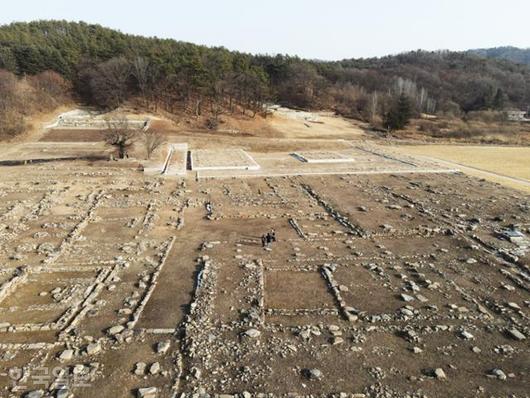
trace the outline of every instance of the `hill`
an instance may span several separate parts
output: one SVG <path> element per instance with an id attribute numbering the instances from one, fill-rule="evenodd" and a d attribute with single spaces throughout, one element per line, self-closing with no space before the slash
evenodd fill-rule
<path id="1" fill-rule="evenodd" d="M 414 113 L 434 113 L 459 116 L 470 111 L 501 110 L 509 107 L 526 108 L 530 100 L 530 68 L 510 61 L 486 58 L 474 53 L 417 51 L 378 58 L 345 60 L 333 62 L 306 60 L 285 55 L 254 55 L 231 51 L 224 48 L 212 48 L 174 40 L 131 35 L 97 25 L 80 22 L 54 21 L 27 22 L 0 26 L 0 68 L 17 75 L 37 75 L 46 71 L 54 71 L 72 85 L 74 95 L 83 101 L 104 108 L 114 108 L 133 98 L 150 110 L 161 108 L 169 112 L 182 111 L 197 115 L 209 115 L 208 126 L 215 129 L 220 113 L 247 112 L 250 116 L 262 111 L 264 102 L 275 102 L 297 108 L 312 109 L 332 109 L 341 114 L 377 123 L 381 121 L 396 98 L 402 95 L 407 97 Z M 47 89 L 56 80 L 48 77 L 45 85 Z"/>
<path id="2" fill-rule="evenodd" d="M 516 63 L 530 65 L 530 48 L 520 48 L 509 46 L 500 47 L 485 49 L 480 49 L 470 50 L 470 53 L 476 54 L 484 57 L 491 58 L 507 60 Z"/>

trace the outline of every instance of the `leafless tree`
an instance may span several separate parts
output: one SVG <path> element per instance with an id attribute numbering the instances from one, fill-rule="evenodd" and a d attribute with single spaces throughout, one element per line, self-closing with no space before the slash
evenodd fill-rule
<path id="1" fill-rule="evenodd" d="M 0 70 L 0 137 L 5 136 L 12 136 L 22 132 L 25 127 L 24 119 L 23 115 L 31 110 L 29 106 L 26 103 L 27 98 L 32 98 L 26 95 L 14 74 L 4 70 Z"/>
<path id="2" fill-rule="evenodd" d="M 16 76 L 12 73 L 4 70 L 0 70 L 0 110 L 6 110 L 10 108 L 15 101 L 16 97 L 17 89 L 17 80 Z"/>
<path id="3" fill-rule="evenodd" d="M 28 78 L 32 86 L 54 98 L 59 99 L 63 99 L 68 91 L 70 90 L 70 83 L 62 76 L 56 72 L 52 71 L 45 71 L 35 75 Z"/>
<path id="4" fill-rule="evenodd" d="M 146 59 L 141 57 L 136 57 L 132 63 L 132 74 L 136 81 L 139 90 L 144 101 L 146 106 L 149 107 L 151 96 L 152 98 L 152 91 L 158 76 L 158 69 Z"/>
<path id="5" fill-rule="evenodd" d="M 137 136 L 138 131 L 130 127 L 128 120 L 124 114 L 118 114 L 114 116 L 109 116 L 105 118 L 107 126 L 107 130 L 105 133 L 105 140 L 107 144 L 115 147 L 118 151 L 118 155 L 120 159 L 128 157 L 127 151 L 133 144 Z"/>
<path id="6" fill-rule="evenodd" d="M 280 89 L 281 94 L 288 102 L 296 104 L 303 107 L 313 107 L 318 99 L 320 91 L 319 88 L 324 82 L 322 77 L 318 72 L 315 66 L 306 63 L 296 62 L 289 66 L 287 78 L 285 82 Z"/>
<path id="7" fill-rule="evenodd" d="M 36 75 L 28 77 L 27 80 L 33 88 L 38 92 L 35 94 L 39 96 L 39 102 L 42 107 L 51 108 L 63 103 L 67 100 L 71 87 L 70 83 L 59 74 L 52 71 L 45 71 Z"/>
<path id="8" fill-rule="evenodd" d="M 118 107 L 126 100 L 128 87 L 128 82 L 131 75 L 131 65 L 127 59 L 121 57 L 111 59 L 98 65 L 96 69 L 91 72 L 90 84 L 93 100 L 101 107 L 113 109 Z"/>
<path id="9" fill-rule="evenodd" d="M 373 123 L 375 122 L 377 116 L 378 104 L 378 95 L 377 91 L 373 91 L 371 95 L 370 108 L 370 122 Z"/>
<path id="10" fill-rule="evenodd" d="M 158 130 L 148 129 L 143 131 L 143 140 L 147 159 L 150 159 L 155 150 L 165 143 L 166 139 L 164 135 L 159 132 Z"/>

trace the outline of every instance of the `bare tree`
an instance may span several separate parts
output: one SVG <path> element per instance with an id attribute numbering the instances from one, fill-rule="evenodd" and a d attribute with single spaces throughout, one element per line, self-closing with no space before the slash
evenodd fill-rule
<path id="1" fill-rule="evenodd" d="M 113 117 L 110 116 L 105 118 L 107 126 L 107 130 L 105 134 L 105 140 L 107 144 L 115 147 L 118 151 L 118 155 L 120 159 L 128 157 L 128 149 L 132 146 L 137 135 L 137 130 L 131 128 L 129 124 L 128 120 L 124 114 L 118 114 Z"/>
<path id="2" fill-rule="evenodd" d="M 4 70 L 0 70 L 0 138 L 3 136 L 12 136 L 22 132 L 25 128 L 24 113 L 31 109 L 26 102 L 26 98 L 31 98 L 26 95 L 15 75 L 12 73 Z"/>
<path id="3" fill-rule="evenodd" d="M 148 129 L 143 131 L 143 140 L 147 159 L 150 159 L 155 150 L 166 142 L 165 136 L 160 133 L 158 130 Z"/>
<path id="4" fill-rule="evenodd" d="M 378 104 L 378 95 L 377 91 L 373 91 L 371 95 L 370 110 L 370 122 L 373 124 L 375 121 L 377 116 Z"/>
<path id="5" fill-rule="evenodd" d="M 139 90 L 146 106 L 149 107 L 151 96 L 152 98 L 152 93 L 158 74 L 158 69 L 146 59 L 141 57 L 136 57 L 132 63 L 132 74 L 136 81 Z"/>
<path id="6" fill-rule="evenodd" d="M 12 107 L 12 104 L 16 102 L 17 86 L 17 78 L 13 73 L 0 69 L 0 110 L 4 111 Z"/>
<path id="7" fill-rule="evenodd" d="M 120 106 L 125 100 L 127 96 L 128 82 L 131 75 L 131 66 L 127 59 L 121 57 L 111 59 L 98 65 L 96 69 L 91 71 L 90 83 L 90 87 L 93 99 L 98 106 L 105 108 L 114 109 Z"/>
<path id="8" fill-rule="evenodd" d="M 50 96 L 57 99 L 61 99 L 65 97 L 66 93 L 70 90 L 70 83 L 62 76 L 56 72 L 52 71 L 45 71 L 36 75 L 29 77 L 30 84 L 37 89 L 44 92 Z"/>

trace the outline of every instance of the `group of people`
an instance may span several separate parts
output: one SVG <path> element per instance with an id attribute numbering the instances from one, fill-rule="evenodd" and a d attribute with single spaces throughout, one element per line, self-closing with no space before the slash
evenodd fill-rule
<path id="1" fill-rule="evenodd" d="M 276 233 L 274 229 L 271 230 L 271 231 L 266 234 L 262 235 L 261 240 L 263 249 L 264 248 L 270 248 L 273 242 L 276 242 Z"/>

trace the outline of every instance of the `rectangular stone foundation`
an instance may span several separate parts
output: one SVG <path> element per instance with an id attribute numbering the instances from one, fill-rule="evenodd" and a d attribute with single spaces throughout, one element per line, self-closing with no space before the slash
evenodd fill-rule
<path id="1" fill-rule="evenodd" d="M 193 171 L 210 170 L 259 170 L 260 166 L 256 162 L 248 153 L 241 149 L 225 149 L 223 150 L 193 150 L 191 156 L 191 167 Z"/>
<path id="2" fill-rule="evenodd" d="M 331 151 L 305 151 L 303 152 L 296 152 L 292 153 L 292 156 L 303 162 L 310 163 L 344 163 L 355 162 L 355 159 L 339 152 Z"/>

